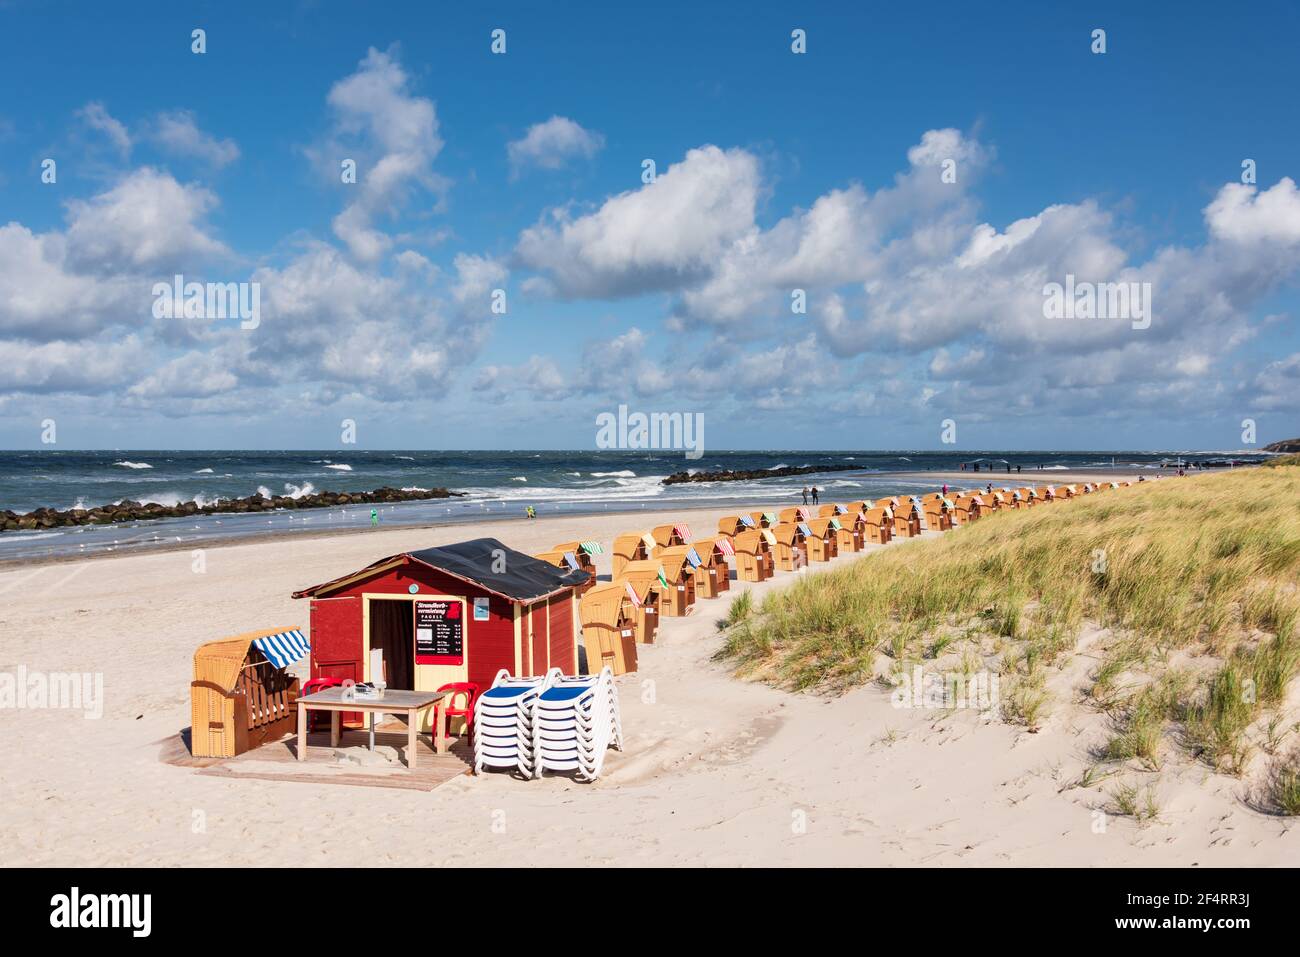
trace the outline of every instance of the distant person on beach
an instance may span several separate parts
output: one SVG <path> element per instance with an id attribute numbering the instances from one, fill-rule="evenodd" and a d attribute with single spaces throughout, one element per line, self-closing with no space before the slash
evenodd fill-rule
<path id="1" fill-rule="evenodd" d="M 377 509 L 372 508 L 370 518 L 371 516 L 371 523 L 372 527 L 377 527 L 379 523 L 379 518 L 378 514 Z"/>
<path id="2" fill-rule="evenodd" d="M 1007 474 L 1010 474 L 1011 470 L 1011 466 L 1009 462 L 1006 465 L 1006 470 Z"/>
<path id="3" fill-rule="evenodd" d="M 536 519 L 536 514 L 535 509 L 531 504 L 526 507 L 526 519 Z"/>
<path id="4" fill-rule="evenodd" d="M 1016 469 L 1016 473 L 1019 474 L 1021 473 L 1021 466 L 1017 464 Z"/>
<path id="5" fill-rule="evenodd" d="M 986 487 L 986 492 L 991 495 L 992 493 L 992 487 L 991 483 L 988 483 Z"/>
<path id="6" fill-rule="evenodd" d="M 802 495 L 803 503 L 806 506 L 809 502 L 809 489 L 805 486 L 802 491 Z"/>
<path id="7" fill-rule="evenodd" d="M 814 505 L 818 504 L 819 500 L 819 491 L 817 487 L 813 486 L 811 490 L 812 501 Z"/>
<path id="8" fill-rule="evenodd" d="M 942 487 L 942 495 L 946 498 L 948 494 L 949 488 L 945 481 Z"/>

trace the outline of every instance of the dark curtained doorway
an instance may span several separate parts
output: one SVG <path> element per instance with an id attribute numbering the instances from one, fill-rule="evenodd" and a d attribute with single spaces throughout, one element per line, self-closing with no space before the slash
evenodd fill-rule
<path id="1" fill-rule="evenodd" d="M 369 632 L 371 649 L 382 649 L 386 684 L 388 688 L 398 690 L 413 690 L 414 643 L 414 619 L 412 602 L 406 600 L 370 599 L 369 604 L 370 611 Z M 379 676 L 372 675 L 372 680 Z"/>

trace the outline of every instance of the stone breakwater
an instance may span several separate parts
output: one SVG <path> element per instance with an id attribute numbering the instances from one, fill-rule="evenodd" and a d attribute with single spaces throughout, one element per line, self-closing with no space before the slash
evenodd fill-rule
<path id="1" fill-rule="evenodd" d="M 384 504 L 464 496 L 444 488 L 407 490 L 384 487 L 373 491 L 311 493 L 295 498 L 287 496 L 264 496 L 259 493 L 244 498 L 226 499 L 203 505 L 190 501 L 171 506 L 129 500 L 88 509 L 66 509 L 39 508 L 23 515 L 9 510 L 0 511 L 0 531 L 35 530 L 82 525 L 103 525 L 154 519 L 202 515 L 251 513 L 282 509 L 295 510 L 371 504 Z"/>
<path id="2" fill-rule="evenodd" d="M 739 481 L 791 476 L 825 472 L 860 471 L 861 466 L 839 465 L 824 465 L 818 466 L 785 467 L 776 469 L 746 470 L 730 470 L 711 472 L 677 472 L 663 479 L 661 484 L 667 485 L 697 482 L 716 482 Z"/>

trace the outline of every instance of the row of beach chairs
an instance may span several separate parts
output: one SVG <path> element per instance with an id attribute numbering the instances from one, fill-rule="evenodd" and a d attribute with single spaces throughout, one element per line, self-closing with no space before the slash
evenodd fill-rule
<path id="1" fill-rule="evenodd" d="M 586 568 L 591 576 L 582 591 L 579 613 L 589 672 L 607 668 L 615 675 L 637 671 L 637 645 L 653 642 L 660 618 L 689 616 L 698 600 L 720 597 L 730 589 L 730 559 L 734 559 L 738 581 L 762 582 L 781 572 L 794 572 L 876 544 L 920 536 L 925 529 L 942 532 L 968 524 L 996 511 L 1022 509 L 1125 486 L 1130 482 L 1002 488 L 894 496 L 815 506 L 794 506 L 722 517 L 715 536 L 695 539 L 686 523 L 672 523 L 616 536 L 612 546 L 612 581 L 598 584 L 591 555 L 602 552 L 597 543 L 566 543 L 538 556 L 563 567 Z"/>

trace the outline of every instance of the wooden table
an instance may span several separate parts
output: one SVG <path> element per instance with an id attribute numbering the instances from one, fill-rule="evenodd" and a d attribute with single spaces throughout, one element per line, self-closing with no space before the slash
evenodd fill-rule
<path id="1" fill-rule="evenodd" d="M 447 753 L 446 716 L 443 702 L 449 692 L 386 690 L 382 698 L 366 698 L 348 699 L 344 697 L 344 688 L 336 686 L 297 699 L 298 711 L 298 735 L 297 760 L 304 761 L 307 753 L 307 713 L 311 710 L 331 712 L 330 747 L 338 747 L 341 734 L 341 713 L 346 712 L 362 712 L 368 715 L 371 733 L 371 749 L 374 749 L 374 721 L 376 715 L 386 713 L 407 715 L 408 728 L 407 767 L 416 767 L 416 743 L 420 713 L 430 707 L 435 707 L 433 730 L 433 743 L 436 754 Z"/>

